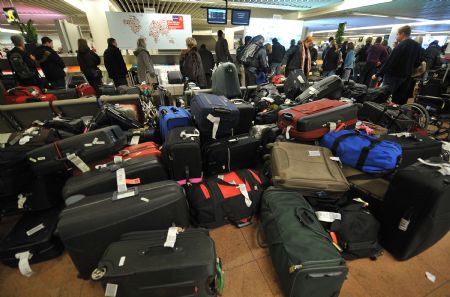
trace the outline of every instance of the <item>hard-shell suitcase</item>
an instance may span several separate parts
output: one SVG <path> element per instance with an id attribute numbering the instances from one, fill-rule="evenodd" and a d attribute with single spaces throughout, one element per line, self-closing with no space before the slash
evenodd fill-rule
<path id="1" fill-rule="evenodd" d="M 253 126 L 253 123 L 255 119 L 256 114 L 256 110 L 254 106 L 248 102 L 245 101 L 241 99 L 232 99 L 231 102 L 236 105 L 239 111 L 239 120 L 237 125 L 235 129 L 233 129 L 233 134 L 236 135 L 240 134 L 249 133 L 250 128 Z"/>
<path id="2" fill-rule="evenodd" d="M 218 288 L 221 278 L 219 261 L 216 255 L 214 242 L 208 235 L 208 231 L 204 229 L 179 229 L 173 247 L 167 246 L 166 241 L 168 230 L 133 232 L 122 235 L 120 240 L 111 244 L 105 252 L 92 276 L 96 280 L 100 280 L 106 289 L 117 288 L 116 297 L 132 297 L 165 296 L 175 297 L 190 296 L 206 297 L 217 296 Z M 168 231 L 176 233 L 177 226 L 174 231 Z"/>
<path id="3" fill-rule="evenodd" d="M 261 210 L 261 222 L 269 249 L 273 264 L 285 296 L 296 297 L 334 297 L 339 295 L 340 290 L 348 272 L 345 262 L 337 249 L 334 245 L 332 239 L 317 219 L 313 209 L 299 192 L 295 191 L 273 188 L 269 188 L 263 195 Z"/>
<path id="4" fill-rule="evenodd" d="M 33 150 L 27 153 L 28 159 L 34 171 L 38 174 L 43 174 L 61 171 L 75 167 L 79 167 L 82 171 L 86 170 L 86 164 L 83 165 L 80 160 L 84 162 L 92 162 L 97 161 L 114 153 L 125 146 L 126 140 L 126 136 L 118 126 L 111 126 L 61 140 L 52 143 Z"/>
<path id="5" fill-rule="evenodd" d="M 415 124 L 415 120 L 410 118 L 398 108 L 393 108 L 373 102 L 364 102 L 362 107 L 358 111 L 358 120 L 368 121 L 386 128 L 388 129 L 389 133 L 394 133 L 405 132 L 409 131 L 413 128 Z"/>
<path id="6" fill-rule="evenodd" d="M 102 106 L 101 109 L 94 118 L 90 126 L 91 130 L 99 127 L 103 127 L 113 125 L 117 125 L 124 130 L 134 129 L 138 129 L 144 126 L 134 118 L 129 116 L 127 113 L 121 110 L 120 106 L 115 106 L 107 103 Z"/>
<path id="7" fill-rule="evenodd" d="M 204 169 L 208 176 L 231 171 L 238 169 L 249 168 L 254 168 L 256 164 L 258 148 L 260 143 L 256 138 L 251 136 L 247 133 L 214 141 L 208 144 L 203 147 Z"/>
<path id="8" fill-rule="evenodd" d="M 66 206 L 68 202 L 67 198 L 74 195 L 89 196 L 102 193 L 112 192 L 117 186 L 116 171 L 121 168 L 125 169 L 126 178 L 131 180 L 135 183 L 141 185 L 160 181 L 167 180 L 167 175 L 165 169 L 155 156 L 146 156 L 145 157 L 134 159 L 129 159 L 116 163 L 112 162 L 99 169 L 90 171 L 78 176 L 74 176 L 68 179 L 62 191 L 63 198 L 66 199 Z M 78 197 L 74 200 L 82 199 L 82 197 Z"/>
<path id="9" fill-rule="evenodd" d="M 52 94 L 56 96 L 58 100 L 73 99 L 75 99 L 79 97 L 75 89 L 76 88 L 70 88 L 66 89 L 50 89 L 46 92 L 49 94 Z"/>
<path id="10" fill-rule="evenodd" d="M 183 82 L 183 76 L 181 72 L 179 71 L 168 71 L 167 74 L 169 84 L 182 84 Z"/>
<path id="11" fill-rule="evenodd" d="M 241 93 L 239 80 L 237 68 L 234 64 L 230 62 L 220 63 L 217 67 L 212 74 L 212 86 L 213 94 L 226 97 L 230 99 L 241 98 Z"/>
<path id="12" fill-rule="evenodd" d="M 300 105 L 287 109 L 279 111 L 278 116 L 278 127 L 286 132 L 286 137 L 291 137 L 299 140 L 308 141 L 313 141 L 320 138 L 329 132 L 341 128 L 353 128 L 357 122 L 357 106 L 352 104 L 335 100 L 322 99 L 314 102 Z"/>
<path id="13" fill-rule="evenodd" d="M 344 88 L 344 85 L 340 77 L 336 75 L 334 75 L 325 78 L 315 83 L 298 96 L 295 100 L 296 101 L 303 104 L 304 103 L 318 100 L 323 98 L 334 99 L 340 99 Z"/>
<path id="14" fill-rule="evenodd" d="M 315 146 L 286 142 L 275 142 L 272 148 L 271 155 L 272 179 L 275 186 L 299 190 L 303 195 L 332 200 L 341 198 L 349 189 L 349 185 L 338 163 L 331 159 L 333 156 L 330 150 L 326 148 Z"/>
<path id="15" fill-rule="evenodd" d="M 406 260 L 424 251 L 433 245 L 446 235 L 450 228 L 450 189 L 449 176 L 441 174 L 439 170 L 450 172 L 450 164 L 437 158 L 426 161 L 430 163 L 437 164 L 443 168 L 426 165 L 419 162 L 399 170 L 394 176 L 387 191 L 382 208 L 378 215 L 381 224 L 380 235 L 380 244 L 399 260 Z"/>
<path id="16" fill-rule="evenodd" d="M 95 96 L 96 94 L 95 89 L 87 83 L 82 83 L 78 85 L 76 85 L 76 91 L 78 95 L 78 97 Z"/>
<path id="17" fill-rule="evenodd" d="M 189 224 L 189 216 L 187 204 L 183 189 L 173 181 L 163 181 L 133 188 L 129 188 L 127 192 L 122 193 L 112 192 L 87 197 L 79 202 L 66 207 L 63 211 L 58 226 L 58 232 L 72 260 L 79 272 L 80 277 L 88 279 L 108 245 L 118 240 L 122 234 L 134 231 L 155 230 L 166 229 L 174 225 L 186 228 Z"/>
<path id="18" fill-rule="evenodd" d="M 146 156 L 151 156 L 160 157 L 161 153 L 158 145 L 154 142 L 148 141 L 150 142 L 144 142 L 136 145 L 132 145 L 124 148 L 117 153 L 116 156 L 121 156 L 123 159 L 138 158 Z"/>
<path id="19" fill-rule="evenodd" d="M 197 183 L 202 181 L 202 160 L 200 140 L 200 132 L 194 127 L 178 127 L 171 130 L 162 148 L 162 159 L 168 171 L 171 178 L 180 184 Z"/>
<path id="20" fill-rule="evenodd" d="M 231 134 L 233 129 L 237 126 L 239 119 L 239 109 L 229 100 L 227 98 L 215 95 L 203 93 L 199 93 L 194 96 L 191 101 L 191 113 L 197 126 L 202 134 L 203 135 L 209 135 L 214 139 L 215 139 L 222 135 L 227 135 Z"/>
<path id="21" fill-rule="evenodd" d="M 165 140 L 170 130 L 176 127 L 185 127 L 192 126 L 191 117 L 190 113 L 186 110 L 184 108 L 172 106 L 160 106 L 158 110 L 159 112 L 159 124 L 161 135 Z"/>

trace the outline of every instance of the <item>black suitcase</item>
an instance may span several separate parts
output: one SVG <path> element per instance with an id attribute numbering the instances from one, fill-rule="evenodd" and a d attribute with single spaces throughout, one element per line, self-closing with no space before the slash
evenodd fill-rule
<path id="1" fill-rule="evenodd" d="M 100 86 L 100 90 L 102 95 L 106 95 L 111 96 L 116 95 L 118 94 L 116 89 L 115 86 L 111 85 L 102 85 L 104 86 Z"/>
<path id="2" fill-rule="evenodd" d="M 402 160 L 399 166 L 401 168 L 406 167 L 415 163 L 416 163 L 418 158 L 426 159 L 434 157 L 439 157 L 442 153 L 442 142 L 427 136 L 423 136 L 417 133 L 397 133 L 399 134 L 382 135 L 381 139 L 395 142 L 401 145 L 402 149 Z"/>
<path id="3" fill-rule="evenodd" d="M 248 134 L 243 134 L 235 136 L 214 141 L 204 146 L 203 150 L 204 162 L 204 169 L 207 176 L 232 171 L 236 169 L 251 168 L 255 167 L 258 155 L 258 150 L 260 143 L 256 138 L 251 136 Z"/>
<path id="4" fill-rule="evenodd" d="M 290 71 L 288 76 L 285 82 L 284 83 L 284 91 L 286 95 L 286 98 L 293 100 L 308 88 L 309 84 L 308 85 L 308 80 L 302 70 L 298 69 L 296 70 Z"/>
<path id="5" fill-rule="evenodd" d="M 450 228 L 450 179 L 448 175 L 441 174 L 438 167 L 427 166 L 419 162 L 399 170 L 391 181 L 390 186 L 384 200 L 382 211 L 377 215 L 381 224 L 380 235 L 381 245 L 399 260 L 406 260 L 420 253 L 433 245 L 446 235 Z M 426 161 L 448 167 L 446 172 L 450 171 L 449 163 L 443 161 L 439 158 Z"/>
<path id="6" fill-rule="evenodd" d="M 413 128 L 415 124 L 415 120 L 407 116 L 401 109 L 397 108 L 390 108 L 384 105 L 373 102 L 366 101 L 358 111 L 358 119 L 362 121 L 367 121 L 381 126 L 388 129 L 388 133 L 394 133 L 405 132 L 409 131 Z"/>
<path id="7" fill-rule="evenodd" d="M 117 92 L 120 94 L 140 94 L 141 92 L 138 86 L 132 86 L 132 87 L 124 85 L 120 85 L 122 86 L 117 87 Z"/>
<path id="8" fill-rule="evenodd" d="M 351 80 L 343 82 L 345 86 L 342 95 L 342 97 L 350 99 L 356 100 L 356 102 L 363 102 L 368 90 L 367 86 L 363 84 L 356 83 L 355 81 Z"/>
<path id="9" fill-rule="evenodd" d="M 116 171 L 121 168 L 125 168 L 126 178 L 129 179 L 140 179 L 136 182 L 141 185 L 155 182 L 167 180 L 167 175 L 165 169 L 155 156 L 146 156 L 141 158 L 127 159 L 119 163 L 108 163 L 105 167 L 82 174 L 78 176 L 74 176 L 68 179 L 62 191 L 63 198 L 66 200 L 66 205 L 73 203 L 66 198 L 68 198 L 74 195 L 89 196 L 97 194 L 105 193 L 114 191 L 117 186 Z M 82 197 L 78 197 L 74 200 L 82 199 Z"/>
<path id="10" fill-rule="evenodd" d="M 295 100 L 301 104 L 325 98 L 330 99 L 340 99 L 344 88 L 343 82 L 339 76 L 334 75 L 325 78 L 315 83 L 298 96 Z"/>
<path id="11" fill-rule="evenodd" d="M 94 162 L 115 153 L 126 145 L 126 136 L 119 126 L 112 126 L 78 135 L 49 144 L 33 150 L 27 153 L 28 159 L 35 173 L 40 174 L 44 174 L 62 171 L 72 168 L 80 161 L 76 157 L 87 163 Z"/>
<path id="12" fill-rule="evenodd" d="M 56 208 L 38 212 L 26 213 L 23 216 L 16 224 L 6 237 L 5 239 L 0 242 L 0 260 L 5 264 L 11 267 L 17 267 L 20 261 L 16 258 L 16 254 L 28 251 L 32 256 L 29 260 L 30 264 L 36 263 L 52 259 L 61 255 L 64 249 L 62 244 L 58 237 L 54 235 L 57 224 L 60 210 Z"/>
<path id="13" fill-rule="evenodd" d="M 155 230 L 166 229 L 174 224 L 181 227 L 187 227 L 189 223 L 188 207 L 183 188 L 172 181 L 163 181 L 129 189 L 131 193 L 129 198 L 113 199 L 122 195 L 115 192 L 105 193 L 87 197 L 79 202 L 66 207 L 61 214 L 58 229 L 59 234 L 74 264 L 78 270 L 80 278 L 88 279 L 108 245 L 118 240 L 122 234 L 134 231 Z"/>
<path id="14" fill-rule="evenodd" d="M 50 129 L 52 128 L 57 130 L 58 132 L 62 132 L 61 131 L 73 134 L 80 134 L 84 132 L 86 128 L 85 122 L 81 119 L 76 119 L 60 117 L 57 117 L 50 120 L 48 120 L 43 123 L 43 127 Z"/>
<path id="15" fill-rule="evenodd" d="M 183 76 L 181 72 L 179 71 L 169 71 L 167 72 L 168 80 L 169 84 L 182 84 L 183 82 Z"/>
<path id="16" fill-rule="evenodd" d="M 282 109 L 280 108 L 276 108 L 278 109 L 270 110 L 271 111 L 258 112 L 255 119 L 255 125 L 259 125 L 272 124 L 277 123 L 278 119 L 278 112 Z"/>
<path id="17" fill-rule="evenodd" d="M 113 105 L 108 103 L 103 105 L 101 110 L 97 114 L 92 121 L 90 128 L 92 130 L 97 128 L 102 127 L 113 125 L 117 125 L 124 130 L 134 129 L 138 129 L 144 126 L 139 122 L 129 116 L 123 111 L 120 110 Z"/>
<path id="18" fill-rule="evenodd" d="M 75 88 L 69 88 L 65 89 L 50 89 L 46 92 L 49 94 L 54 94 L 57 98 L 58 100 L 73 99 L 79 98 Z"/>
<path id="19" fill-rule="evenodd" d="M 61 206 L 63 200 L 61 193 L 64 185 L 67 178 L 67 174 L 54 174 L 50 175 L 43 175 L 33 176 L 32 181 L 28 180 L 29 185 L 29 189 L 25 189 L 21 191 L 21 200 L 18 201 L 18 207 L 28 211 L 36 211 L 48 209 L 57 206 Z"/>
<path id="20" fill-rule="evenodd" d="M 237 126 L 233 130 L 233 135 L 243 134 L 245 133 L 249 133 L 249 131 L 252 126 L 256 116 L 256 110 L 254 106 L 248 102 L 241 99 L 232 99 L 231 102 L 236 105 L 239 111 L 239 120 Z"/>
<path id="21" fill-rule="evenodd" d="M 162 158 L 171 178 L 181 184 L 202 182 L 202 161 L 200 141 L 200 132 L 194 127 L 176 127 L 170 131 L 162 149 Z"/>
<path id="22" fill-rule="evenodd" d="M 82 75 L 73 75 L 68 78 L 67 85 L 68 88 L 75 88 L 79 85 L 87 82 L 84 76 Z"/>
<path id="23" fill-rule="evenodd" d="M 175 247 L 165 247 L 165 242 L 168 235 L 168 230 L 133 232 L 122 235 L 120 241 L 112 243 L 106 250 L 95 271 L 92 275 L 93 279 L 101 281 L 106 290 L 117 289 L 116 297 L 130 297 L 165 296 L 170 297 L 193 296 L 204 297 L 217 296 L 220 291 L 217 286 L 223 282 L 219 260 L 216 256 L 214 241 L 208 235 L 208 231 L 204 229 L 188 229 L 180 230 L 176 237 Z"/>

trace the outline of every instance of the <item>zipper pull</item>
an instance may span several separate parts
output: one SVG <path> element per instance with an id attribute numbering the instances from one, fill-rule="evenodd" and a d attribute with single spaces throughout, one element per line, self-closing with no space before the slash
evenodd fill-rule
<path id="1" fill-rule="evenodd" d="M 302 266 L 301 264 L 297 265 L 291 265 L 289 268 L 289 273 L 291 274 L 298 270 L 299 270 L 303 267 Z"/>

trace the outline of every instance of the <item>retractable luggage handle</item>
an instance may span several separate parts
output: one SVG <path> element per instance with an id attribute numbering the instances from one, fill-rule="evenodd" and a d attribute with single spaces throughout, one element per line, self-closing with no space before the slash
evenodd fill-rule
<path id="1" fill-rule="evenodd" d="M 219 113 L 226 114 L 230 114 L 231 112 L 231 110 L 226 108 L 219 107 L 215 107 L 214 109 L 213 107 L 213 111 Z"/>
<path id="2" fill-rule="evenodd" d="M 195 137 L 199 137 L 200 135 L 200 134 L 199 130 L 195 129 L 194 132 L 195 133 L 187 133 L 186 129 L 185 131 L 184 129 L 180 134 L 180 138 L 182 138 L 184 140 L 188 138 Z"/>

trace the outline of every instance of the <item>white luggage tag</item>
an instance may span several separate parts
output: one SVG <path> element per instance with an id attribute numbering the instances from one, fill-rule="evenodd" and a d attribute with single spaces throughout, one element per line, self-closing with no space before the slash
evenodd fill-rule
<path id="1" fill-rule="evenodd" d="M 184 140 L 188 138 L 191 138 L 193 141 L 193 137 L 199 137 L 200 135 L 200 134 L 199 130 L 195 129 L 194 132 L 195 133 L 187 133 L 186 131 L 182 131 L 180 134 L 180 138 L 182 138 Z"/>
<path id="2" fill-rule="evenodd" d="M 23 252 L 15 254 L 15 258 L 19 260 L 18 267 L 21 274 L 27 277 L 30 277 L 34 273 L 31 268 L 29 262 L 33 255 L 30 251 L 27 251 Z"/>
<path id="3" fill-rule="evenodd" d="M 208 114 L 207 119 L 211 122 L 213 123 L 212 134 L 212 138 L 215 139 L 216 139 L 216 137 L 220 122 L 220 117 L 215 117 L 211 114 Z"/>
<path id="4" fill-rule="evenodd" d="M 139 144 L 140 136 L 141 135 L 134 135 L 133 137 L 132 135 L 131 141 L 130 139 L 129 145 L 135 145 Z"/>
<path id="5" fill-rule="evenodd" d="M 34 136 L 28 135 L 26 135 L 22 137 L 19 140 L 19 145 L 24 145 L 29 142 L 32 138 Z"/>
<path id="6" fill-rule="evenodd" d="M 170 227 L 168 230 L 166 240 L 164 244 L 164 247 L 167 247 L 174 248 L 177 238 L 177 236 L 181 231 L 182 233 L 183 229 L 179 227 Z"/>
<path id="7" fill-rule="evenodd" d="M 237 186 L 243 196 L 244 196 L 246 205 L 247 207 L 251 207 L 252 203 L 251 198 L 250 200 L 249 194 L 246 188 L 246 185 L 244 184 L 240 184 Z"/>
<path id="8" fill-rule="evenodd" d="M 0 133 L 0 144 L 7 144 L 9 139 L 12 134 L 13 133 Z"/>
<path id="9" fill-rule="evenodd" d="M 446 176 L 450 175 L 450 163 L 443 163 L 439 164 L 435 163 L 431 163 L 423 160 L 424 159 L 419 158 L 418 161 L 423 164 L 429 166 L 439 168 L 438 172 Z"/>
<path id="10" fill-rule="evenodd" d="M 129 189 L 127 187 L 127 182 L 126 178 L 125 169 L 121 168 L 116 171 L 117 186 L 117 190 L 113 195 L 112 200 L 117 200 L 126 198 L 131 197 L 137 195 L 137 189 L 136 187 Z"/>
<path id="11" fill-rule="evenodd" d="M 286 126 L 286 131 L 285 136 L 287 140 L 290 140 L 290 130 L 294 127 L 292 126 L 288 126 L 287 128 Z"/>
<path id="12" fill-rule="evenodd" d="M 26 203 L 27 197 L 25 195 L 21 194 L 19 194 L 18 197 L 18 202 L 17 200 L 18 205 L 18 209 L 23 209 L 24 207 L 25 201 Z"/>
<path id="13" fill-rule="evenodd" d="M 339 157 L 330 157 L 331 160 L 337 162 L 340 167 L 342 168 L 343 166 L 342 162 Z"/>
<path id="14" fill-rule="evenodd" d="M 105 297 L 116 297 L 118 288 L 118 285 L 116 284 L 107 283 L 105 290 Z"/>
<path id="15" fill-rule="evenodd" d="M 340 213 L 321 211 L 316 211 L 315 214 L 319 221 L 332 223 L 333 222 L 336 220 L 341 220 L 341 215 Z"/>
<path id="16" fill-rule="evenodd" d="M 312 95 L 320 93 L 318 91 L 318 90 L 311 86 L 308 90 L 309 90 L 309 94 Z"/>
<path id="17" fill-rule="evenodd" d="M 393 136 L 397 136 L 395 137 L 399 138 L 403 137 L 408 138 L 413 136 L 413 134 L 409 132 L 403 132 L 399 133 L 393 133 L 388 135 Z"/>
<path id="18" fill-rule="evenodd" d="M 83 173 L 91 171 L 88 165 L 79 157 L 74 153 L 70 154 L 67 154 L 67 159 Z"/>

